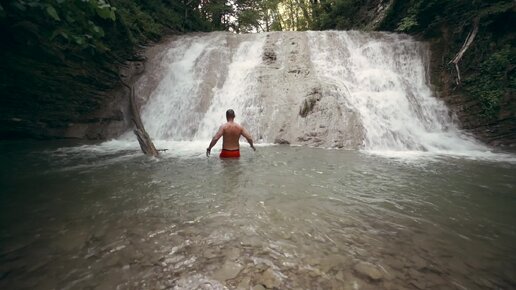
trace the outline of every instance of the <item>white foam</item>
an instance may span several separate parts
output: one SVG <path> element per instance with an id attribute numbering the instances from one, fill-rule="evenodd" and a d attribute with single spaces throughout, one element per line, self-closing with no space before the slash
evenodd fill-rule
<path id="1" fill-rule="evenodd" d="M 361 150 L 364 154 L 369 154 L 387 158 L 411 161 L 430 160 L 438 160 L 442 158 L 456 158 L 474 160 L 479 160 L 499 162 L 516 163 L 516 156 L 508 153 L 498 153 L 487 150 L 485 151 L 478 150 L 460 151 L 445 150 L 439 151 L 423 151 L 409 150 L 405 151 L 397 150 Z"/>

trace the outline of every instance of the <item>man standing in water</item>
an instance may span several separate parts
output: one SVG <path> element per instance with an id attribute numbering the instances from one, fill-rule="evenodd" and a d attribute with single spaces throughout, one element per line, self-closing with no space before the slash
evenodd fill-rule
<path id="1" fill-rule="evenodd" d="M 245 137 L 252 149 L 256 151 L 256 148 L 254 147 L 252 138 L 248 131 L 242 126 L 234 121 L 235 116 L 235 112 L 231 109 L 226 111 L 226 115 L 227 123 L 223 124 L 213 138 L 207 150 L 206 155 L 209 156 L 211 152 L 211 148 L 216 144 L 220 137 L 223 137 L 223 147 L 219 157 L 224 158 L 230 158 L 234 157 L 236 158 L 240 157 L 239 146 L 239 139 L 241 135 Z"/>

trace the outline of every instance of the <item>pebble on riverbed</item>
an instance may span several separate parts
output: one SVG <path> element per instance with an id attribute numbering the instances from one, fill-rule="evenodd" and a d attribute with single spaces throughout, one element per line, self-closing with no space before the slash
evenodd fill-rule
<path id="1" fill-rule="evenodd" d="M 236 289 L 239 290 L 248 290 L 250 286 L 251 280 L 251 278 L 249 277 L 244 277 L 238 284 Z"/>
<path id="2" fill-rule="evenodd" d="M 373 264 L 366 262 L 360 262 L 355 265 L 353 269 L 360 275 L 368 278 L 374 281 L 378 281 L 382 279 L 383 278 L 383 274 L 381 270 L 376 266 Z"/>
<path id="3" fill-rule="evenodd" d="M 268 268 L 268 269 L 264 271 L 258 279 L 259 283 L 266 287 L 266 288 L 271 289 L 275 287 L 279 287 L 281 283 L 281 278 L 277 273 L 276 274 L 272 268 Z"/>
<path id="4" fill-rule="evenodd" d="M 240 250 L 236 248 L 234 248 L 227 250 L 225 253 L 226 258 L 229 260 L 233 261 L 237 260 L 240 255 Z"/>
<path id="5" fill-rule="evenodd" d="M 251 289 L 254 290 L 266 290 L 266 288 L 262 285 L 256 285 Z"/>
<path id="6" fill-rule="evenodd" d="M 235 278 L 240 272 L 243 268 L 241 264 L 230 261 L 226 261 L 222 267 L 212 275 L 217 280 L 223 282 L 226 280 Z"/>

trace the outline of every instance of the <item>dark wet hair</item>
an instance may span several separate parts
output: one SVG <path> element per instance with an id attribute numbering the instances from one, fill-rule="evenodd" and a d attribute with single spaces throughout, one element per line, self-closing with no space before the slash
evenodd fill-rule
<path id="1" fill-rule="evenodd" d="M 229 119 L 235 118 L 235 113 L 233 109 L 228 109 L 226 112 L 226 118 Z"/>

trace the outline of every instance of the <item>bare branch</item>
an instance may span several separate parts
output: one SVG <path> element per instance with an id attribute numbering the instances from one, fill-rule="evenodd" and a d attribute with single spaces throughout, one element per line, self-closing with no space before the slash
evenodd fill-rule
<path id="1" fill-rule="evenodd" d="M 457 85 L 460 85 L 461 81 L 459 65 L 459 63 L 462 58 L 464 54 L 470 46 L 475 38 L 478 32 L 479 24 L 479 19 L 477 16 L 473 21 L 473 26 L 472 30 L 468 35 L 462 47 L 456 55 L 453 60 L 448 63 L 450 64 L 454 63 L 457 73 Z"/>

